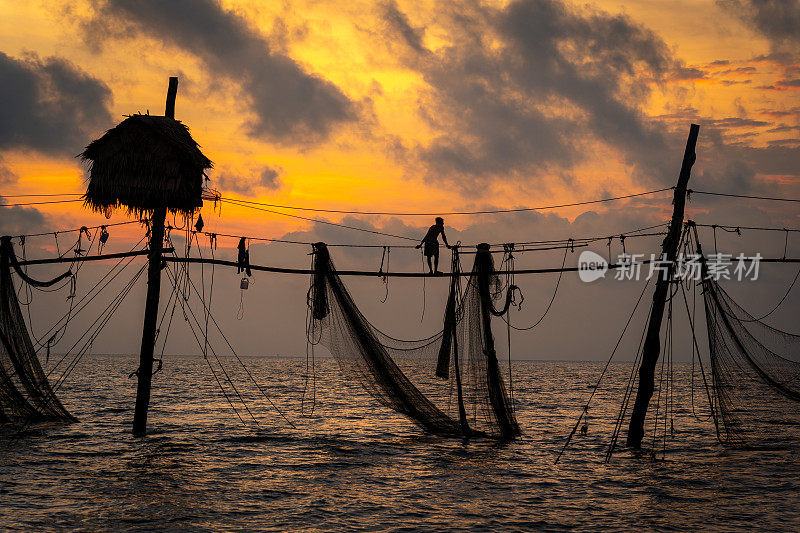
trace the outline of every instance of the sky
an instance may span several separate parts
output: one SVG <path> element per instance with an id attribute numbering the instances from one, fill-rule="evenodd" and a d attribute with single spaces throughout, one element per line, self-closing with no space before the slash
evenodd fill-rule
<path id="1" fill-rule="evenodd" d="M 542 206 L 631 194 L 675 185 L 690 123 L 702 126 L 690 188 L 727 193 L 800 198 L 800 0 L 671 0 L 576 2 L 520 0 L 509 2 L 356 1 L 218 2 L 214 0 L 117 0 L 0 2 L 0 196 L 5 204 L 22 201 L 14 195 L 84 192 L 88 173 L 76 157 L 89 142 L 133 112 L 162 114 L 168 76 L 180 77 L 176 112 L 214 164 L 209 183 L 225 197 L 283 205 L 358 211 L 440 212 Z M 541 326 L 515 337 L 514 357 L 545 359 L 603 359 L 642 286 L 605 279 L 589 286 L 566 274 L 555 304 Z M 446 217 L 450 241 L 497 243 L 617 234 L 667 221 L 672 210 L 668 192 L 611 203 L 504 215 Z M 258 275 L 250 289 L 242 293 L 235 271 L 215 271 L 214 307 L 244 354 L 303 354 L 306 278 Z M 287 212 L 315 218 L 320 214 L 279 210 L 282 214 L 207 202 L 202 210 L 207 232 L 308 242 L 396 245 L 411 242 L 287 216 Z M 441 280 L 390 281 L 387 303 L 381 303 L 386 287 L 376 279 L 347 281 L 363 310 L 375 324 L 396 336 L 422 337 L 439 327 L 447 283 Z M 687 217 L 710 224 L 799 228 L 796 204 L 695 196 L 689 201 Z M 74 203 L 1 208 L 0 233 L 15 235 L 104 224 L 107 219 Z M 94 346 L 97 351 L 136 351 L 145 284 L 141 280 Z M 800 248 L 799 236 L 745 231 L 717 236 L 726 251 L 778 256 Z M 433 217 L 323 214 L 324 220 L 419 239 Z M 777 302 L 796 273 L 791 265 L 764 266 L 763 284 L 735 287 L 760 312 Z M 250 241 L 253 263 L 305 268 L 309 265 L 308 246 Z M 521 282 L 527 301 L 514 320 L 531 324 L 546 308 L 557 279 L 543 276 Z M 31 306 L 34 335 L 66 309 L 63 298 L 39 294 Z M 382 249 L 336 249 L 332 259 L 344 267 L 377 269 Z M 558 250 L 518 258 L 519 267 L 575 265 L 578 256 Z M 144 234 L 141 226 L 112 227 L 107 251 L 129 250 Z M 72 236 L 28 238 L 27 256 L 52 256 Z M 391 269 L 421 270 L 419 253 L 398 247 L 390 253 Z M 167 350 L 186 354 L 197 348 L 186 331 L 176 333 Z M 86 290 L 107 267 L 88 265 L 79 274 L 78 291 Z M 627 251 L 658 252 L 660 237 L 627 242 Z M 233 257 L 238 238 L 219 238 L 215 256 Z M 604 240 L 592 248 L 602 254 L 622 251 L 617 239 L 609 250 Z M 787 317 L 800 303 L 790 296 L 784 304 Z M 210 289 L 210 271 L 196 273 Z M 129 220 L 120 210 L 107 223 Z M 700 236 L 711 244 L 712 231 L 703 229 Z M 201 235 L 202 254 L 212 253 Z M 235 320 L 241 302 L 246 318 Z"/>

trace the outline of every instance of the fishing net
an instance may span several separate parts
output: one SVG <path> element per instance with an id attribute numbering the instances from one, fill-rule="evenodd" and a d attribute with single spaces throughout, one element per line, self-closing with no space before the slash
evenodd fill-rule
<path id="1" fill-rule="evenodd" d="M 67 411 L 55 395 L 42 369 L 31 340 L 21 312 L 16 292 L 11 275 L 12 266 L 25 283 L 40 287 L 50 286 L 70 276 L 70 271 L 52 280 L 43 282 L 32 279 L 23 272 L 16 259 L 10 237 L 3 237 L 0 243 L 0 423 L 8 423 L 16 425 L 42 421 L 71 421 L 75 420 Z"/>
<path id="2" fill-rule="evenodd" d="M 800 428 L 800 343 L 800 337 L 771 327 L 749 313 L 732 299 L 730 295 L 714 280 L 705 280 L 704 293 L 712 372 L 712 389 L 714 393 L 717 431 L 721 441 L 736 445 L 775 444 L 797 436 Z"/>
<path id="3" fill-rule="evenodd" d="M 452 276 L 442 331 L 428 338 L 411 341 L 396 339 L 378 330 L 361 313 L 337 273 L 324 243 L 317 243 L 314 250 L 312 287 L 309 292 L 309 305 L 311 310 L 310 339 L 326 347 L 336 359 L 345 376 L 361 384 L 367 392 L 381 404 L 407 417 L 428 432 L 441 435 L 484 436 L 509 440 L 520 433 L 500 371 L 491 330 L 491 317 L 503 315 L 509 308 L 513 286 L 503 292 L 487 245 L 479 249 L 466 287 L 462 292 L 460 276 Z M 460 272 L 458 252 L 454 251 L 452 266 L 454 274 Z M 500 309 L 494 307 L 505 291 L 506 301 Z"/>

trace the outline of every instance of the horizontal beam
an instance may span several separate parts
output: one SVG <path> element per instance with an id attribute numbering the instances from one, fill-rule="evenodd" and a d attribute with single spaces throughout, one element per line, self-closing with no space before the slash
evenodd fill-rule
<path id="1" fill-rule="evenodd" d="M 145 250 L 88 256 L 79 256 L 71 258 L 57 258 L 28 260 L 18 262 L 22 266 L 108 260 L 136 256 L 146 256 L 150 250 Z M 431 274 L 423 272 L 389 272 L 346 270 L 341 270 L 336 273 L 341 276 L 394 277 L 416 278 L 425 277 L 453 277 L 453 273 L 445 273 Z M 233 267 L 238 267 L 238 262 L 217 259 L 203 258 L 166 256 L 162 259 L 167 262 L 182 263 L 210 264 Z M 504 270 L 497 271 L 497 275 L 514 274 L 542 274 L 578 271 L 578 267 L 557 268 L 523 269 L 510 271 Z M 312 275 L 314 270 L 254 265 L 250 265 L 250 270 L 278 273 Z M 800 258 L 761 258 L 760 263 L 800 263 Z M 620 268 L 622 264 L 609 264 L 609 270 Z M 468 277 L 472 272 L 459 272 L 458 276 Z M 164 248 L 163 253 L 173 253 L 175 248 Z M 650 260 L 643 260 L 640 264 L 649 264 Z"/>
<path id="2" fill-rule="evenodd" d="M 337 270 L 336 274 L 340 276 L 395 277 L 411 278 L 430 277 L 448 277 L 459 276 L 466 277 L 471 276 L 472 272 L 446 273 L 433 274 L 422 272 L 391 272 L 344 270 Z M 211 264 L 223 266 L 238 267 L 238 262 L 206 258 L 193 258 L 173 257 L 164 257 L 166 262 Z M 577 271 L 578 267 L 566 267 L 564 268 L 526 269 L 507 271 L 496 271 L 497 275 L 512 274 L 538 274 Z M 253 271 L 260 271 L 289 274 L 300 274 L 309 275 L 315 272 L 310 269 L 302 269 L 252 265 L 248 267 Z M 609 268 L 618 268 L 618 265 L 610 265 Z"/>
<path id="3" fill-rule="evenodd" d="M 102 254 L 90 256 L 77 256 L 70 258 L 63 257 L 47 259 L 40 259 L 19 261 L 19 265 L 23 266 L 47 264 L 55 264 L 79 262 L 96 261 L 108 260 L 136 256 L 140 256 L 150 254 L 148 249 L 135 251 L 106 254 Z M 174 248 L 164 248 L 163 253 L 170 253 L 174 252 Z"/>
<path id="4" fill-rule="evenodd" d="M 447 278 L 455 276 L 468 277 L 472 275 L 472 271 L 464 271 L 457 273 L 442 273 L 432 274 L 424 272 L 390 272 L 347 270 L 337 270 L 336 274 L 340 276 L 388 277 L 412 278 L 431 277 L 443 277 Z M 182 257 L 168 256 L 163 258 L 166 262 L 183 263 L 208 264 L 233 267 L 239 267 L 239 262 L 208 258 Z M 578 271 L 578 267 L 561 267 L 557 268 L 523 269 L 509 271 L 504 269 L 496 271 L 497 275 L 512 274 L 516 275 L 535 274 L 542 274 Z M 310 269 L 302 269 L 254 265 L 249 265 L 250 271 L 260 271 L 277 273 L 310 275 L 315 272 Z M 760 262 L 775 263 L 800 263 L 800 259 L 777 258 L 765 259 L 761 258 Z M 610 264 L 607 269 L 612 270 L 627 265 L 617 264 Z M 651 260 L 643 260 L 637 264 L 649 264 Z"/>

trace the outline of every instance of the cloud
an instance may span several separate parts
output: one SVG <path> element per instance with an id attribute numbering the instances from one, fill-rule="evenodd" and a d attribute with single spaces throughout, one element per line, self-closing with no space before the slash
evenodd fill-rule
<path id="1" fill-rule="evenodd" d="M 0 235 L 17 235 L 35 232 L 43 230 L 46 222 L 46 216 L 38 210 L 33 208 L 14 206 L 16 207 L 0 207 Z M 6 205 L 10 202 L 0 195 L 0 205 Z"/>
<path id="2" fill-rule="evenodd" d="M 420 51 L 406 64 L 421 73 L 429 88 L 422 96 L 420 113 L 441 133 L 428 144 L 408 148 L 429 170 L 431 175 L 465 189 L 479 188 L 492 179 L 507 179 L 551 176 L 555 172 L 567 172 L 588 156 L 587 145 L 600 142 L 620 150 L 628 163 L 636 166 L 644 181 L 665 182 L 662 159 L 671 141 L 643 115 L 642 109 L 652 81 L 663 81 L 682 72 L 696 77 L 702 74 L 681 67 L 659 36 L 622 15 L 613 15 L 591 8 L 574 9 L 557 0 L 536 1 L 517 0 L 500 9 L 468 2 L 442 7 L 437 17 L 446 28 L 451 44 L 432 51 Z M 410 35 L 403 25 L 406 20 L 393 6 L 383 16 L 388 25 L 398 28 L 397 35 Z M 413 38 L 408 46 L 415 49 Z"/>
<path id="3" fill-rule="evenodd" d="M 800 78 L 796 79 L 788 79 L 778 80 L 776 83 L 777 86 L 787 88 L 800 88 Z"/>
<path id="4" fill-rule="evenodd" d="M 279 177 L 282 173 L 282 169 L 280 167 L 274 168 L 268 166 L 263 169 L 260 175 L 260 185 L 265 188 L 270 189 L 276 189 L 280 187 L 281 183 Z"/>
<path id="5" fill-rule="evenodd" d="M 393 0 L 384 3 L 381 7 L 382 11 L 381 15 L 387 26 L 387 29 L 390 34 L 398 35 L 408 47 L 419 53 L 425 52 L 426 50 L 423 44 L 424 29 L 413 28 L 406 15 L 400 11 L 395 1 Z"/>
<path id="6" fill-rule="evenodd" d="M 0 150 L 19 149 L 33 149 L 47 154 L 73 156 L 95 136 L 110 125 L 112 121 L 109 110 L 111 91 L 104 83 L 90 76 L 65 59 L 54 57 L 42 59 L 32 53 L 18 60 L 0 52 L 0 105 Z"/>
<path id="7" fill-rule="evenodd" d="M 797 45 L 800 45 L 800 0 L 717 0 L 718 5 L 737 14 L 743 22 L 766 37 L 770 40 L 774 50 L 796 50 Z"/>
<path id="8" fill-rule="evenodd" d="M 676 81 L 690 81 L 702 79 L 706 79 L 708 73 L 701 69 L 694 67 L 679 67 L 674 69 L 670 77 L 671 80 Z"/>
<path id="9" fill-rule="evenodd" d="M 767 126 L 771 124 L 768 122 L 757 120 L 738 117 L 725 117 L 727 118 L 715 119 L 709 119 L 706 124 L 721 127 L 725 127 L 740 128 L 745 127 L 749 128 L 754 127 Z"/>
<path id="10" fill-rule="evenodd" d="M 352 120 L 356 117 L 355 105 L 331 82 L 307 72 L 292 58 L 272 50 L 269 43 L 239 15 L 224 9 L 213 0 L 173 0 L 166 2 L 151 0 L 109 0 L 97 6 L 97 17 L 114 20 L 123 27 L 127 24 L 167 44 L 181 48 L 203 60 L 210 76 L 223 76 L 239 84 L 255 116 L 246 126 L 252 136 L 284 144 L 309 144 L 326 137 L 337 124 Z"/>
<path id="11" fill-rule="evenodd" d="M 14 183 L 18 181 L 19 177 L 5 165 L 2 157 L 0 154 L 0 184 L 4 185 Z"/>
<path id="12" fill-rule="evenodd" d="M 224 191 L 232 191 L 247 196 L 253 196 L 265 190 L 277 190 L 283 185 L 280 177 L 283 173 L 282 167 L 273 167 L 267 166 L 259 171 L 253 171 L 248 174 L 244 174 L 228 169 L 223 169 L 214 176 L 214 182 Z"/>

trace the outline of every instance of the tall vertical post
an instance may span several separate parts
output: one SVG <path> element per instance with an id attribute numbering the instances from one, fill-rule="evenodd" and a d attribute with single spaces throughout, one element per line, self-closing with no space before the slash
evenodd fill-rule
<path id="1" fill-rule="evenodd" d="M 140 363 L 137 372 L 138 379 L 136 400 L 133 424 L 133 435 L 143 437 L 146 433 L 146 426 L 151 390 L 152 373 L 160 292 L 161 276 L 162 252 L 165 228 L 166 206 L 156 207 L 151 218 L 150 229 L 148 276 L 148 281 L 140 356 Z M 174 119 L 175 104 L 178 81 L 178 77 L 170 77 L 166 101 L 165 116 Z"/>
<path id="2" fill-rule="evenodd" d="M 673 213 L 669 229 L 662 245 L 662 257 L 669 262 L 669 267 L 658 276 L 653 296 L 653 303 L 643 347 L 641 364 L 639 371 L 639 385 L 630 421 L 626 445 L 627 447 L 639 449 L 644 435 L 644 424 L 647 411 L 654 389 L 655 370 L 660 353 L 660 331 L 663 319 L 664 310 L 679 245 L 684 216 L 686 193 L 692 167 L 696 159 L 695 149 L 700 126 L 692 123 L 687 141 L 680 174 L 674 192 Z"/>

